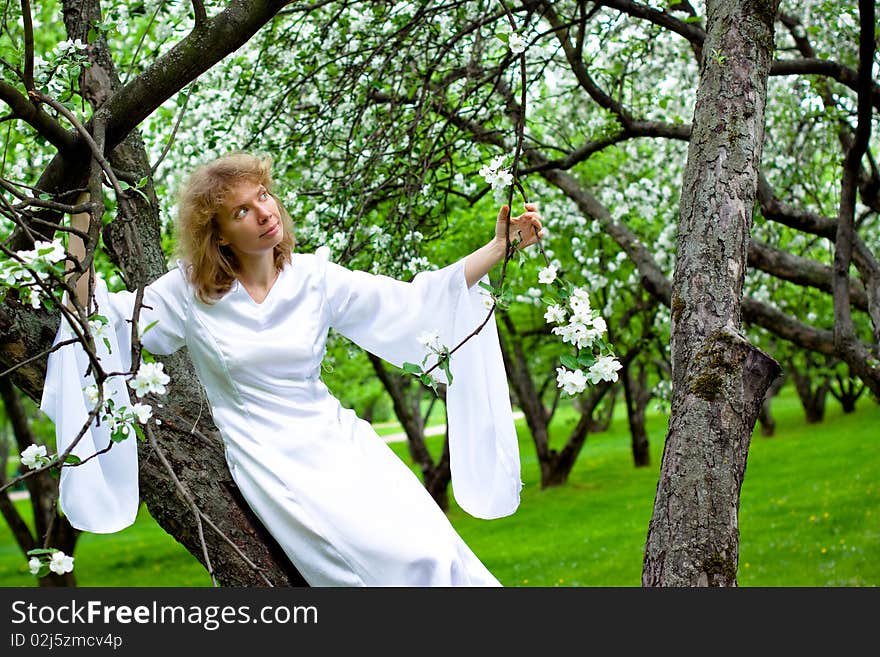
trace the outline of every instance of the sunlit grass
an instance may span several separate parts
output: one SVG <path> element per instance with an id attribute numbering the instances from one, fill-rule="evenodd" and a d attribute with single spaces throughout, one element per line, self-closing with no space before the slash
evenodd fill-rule
<path id="1" fill-rule="evenodd" d="M 772 438 L 753 437 L 743 491 L 740 519 L 741 546 L 738 582 L 744 586 L 875 586 L 880 584 L 880 460 L 876 456 L 880 441 L 880 407 L 863 398 L 855 415 L 844 415 L 831 399 L 826 420 L 818 425 L 806 425 L 797 400 L 788 390 L 774 404 L 778 435 Z M 507 586 L 639 586 L 645 537 L 654 499 L 666 426 L 664 416 L 648 415 L 652 466 L 634 469 L 625 419 L 619 409 L 608 432 L 589 436 L 567 485 L 541 491 L 535 451 L 523 423 L 519 422 L 524 486 L 520 508 L 512 517 L 489 521 L 471 518 L 454 505 L 448 516 L 462 536 L 494 574 Z M 194 558 L 152 521 L 143 508 L 134 526 L 113 535 L 83 534 L 76 551 L 76 570 L 80 586 L 210 586 L 209 578 Z M 36 583 L 4 523 L 0 527 L 0 586 L 32 586 Z M 563 411 L 553 428 L 556 445 L 576 418 Z M 405 443 L 394 443 L 391 448 L 407 459 Z M 428 439 L 435 455 L 442 437 Z"/>

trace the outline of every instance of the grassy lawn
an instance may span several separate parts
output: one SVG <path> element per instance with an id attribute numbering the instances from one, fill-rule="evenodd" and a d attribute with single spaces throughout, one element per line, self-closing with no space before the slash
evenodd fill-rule
<path id="1" fill-rule="evenodd" d="M 778 432 L 774 438 L 753 437 L 743 490 L 740 520 L 741 543 L 739 581 L 741 586 L 878 586 L 880 579 L 880 462 L 876 455 L 880 442 L 880 407 L 863 398 L 855 415 L 844 415 L 831 398 L 825 423 L 807 426 L 795 395 L 786 390 L 773 406 Z M 652 466 L 638 470 L 632 466 L 628 431 L 620 408 L 609 431 L 589 437 L 566 486 L 541 491 L 534 449 L 523 422 L 519 421 L 524 487 L 520 509 L 511 517 L 490 521 L 473 519 L 454 506 L 448 517 L 469 545 L 505 586 L 639 586 L 643 548 L 655 492 L 665 430 L 665 417 L 649 414 Z M 114 535 L 82 534 L 76 552 L 76 570 L 80 586 L 210 586 L 210 581 L 201 566 L 142 510 L 135 525 Z M 36 585 L 4 522 L 0 526 L 0 586 L 13 587 Z M 553 436 L 560 441 L 576 420 L 572 414 L 561 412 Z M 406 445 L 397 442 L 391 447 L 406 459 Z M 436 454 L 441 437 L 428 439 Z"/>

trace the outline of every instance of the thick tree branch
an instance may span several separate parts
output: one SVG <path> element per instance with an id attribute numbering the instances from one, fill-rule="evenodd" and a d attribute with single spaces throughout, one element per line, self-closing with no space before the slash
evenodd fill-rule
<path id="1" fill-rule="evenodd" d="M 288 0 L 232 0 L 226 9 L 215 16 L 195 26 L 192 32 L 141 74 L 118 90 L 100 108 L 94 117 L 107 120 L 107 149 L 111 150 L 169 97 L 183 88 L 222 59 L 245 43 L 283 7 L 288 4 Z"/>
<path id="2" fill-rule="evenodd" d="M 858 91 L 858 76 L 857 72 L 834 61 L 815 58 L 805 58 L 801 59 L 794 59 L 776 60 L 771 67 L 770 76 L 806 75 L 821 75 L 835 80 L 854 90 Z M 869 93 L 871 105 L 876 109 L 880 109 L 880 86 L 871 79 Z"/>
<path id="3" fill-rule="evenodd" d="M 789 281 L 802 286 L 809 286 L 830 294 L 832 293 L 832 268 L 809 258 L 800 257 L 778 249 L 752 238 L 749 245 L 748 258 L 749 266 L 759 269 L 779 279 Z M 864 311 L 868 311 L 868 299 L 864 287 L 860 281 L 849 279 L 850 296 L 853 306 Z"/>
<path id="4" fill-rule="evenodd" d="M 38 105 L 33 103 L 13 86 L 6 82 L 0 80 L 0 99 L 10 107 L 14 116 L 24 121 L 54 146 L 62 153 L 72 148 L 76 139 L 72 133 L 66 130 L 52 117 L 41 110 Z"/>
<path id="5" fill-rule="evenodd" d="M 834 339 L 836 348 L 875 395 L 880 396 L 880 367 L 877 363 L 878 354 L 865 349 L 857 340 L 850 309 L 849 270 L 852 261 L 854 243 L 856 236 L 854 224 L 856 197 L 861 161 L 867 150 L 871 132 L 872 108 L 870 100 L 875 43 L 875 11 L 874 0 L 859 0 L 860 22 L 858 104 L 857 112 L 858 121 L 854 137 L 846 154 L 841 185 L 841 194 L 835 245 L 833 288 L 835 323 Z M 875 326 L 875 336 L 880 335 L 880 326 Z"/>
<path id="6" fill-rule="evenodd" d="M 596 4 L 616 9 L 633 17 L 643 19 L 669 30 L 683 37 L 690 42 L 700 61 L 702 45 L 706 37 L 705 29 L 696 24 L 683 21 L 676 18 L 670 14 L 630 0 L 598 0 Z M 683 3 L 679 3 L 671 8 L 678 8 Z"/>

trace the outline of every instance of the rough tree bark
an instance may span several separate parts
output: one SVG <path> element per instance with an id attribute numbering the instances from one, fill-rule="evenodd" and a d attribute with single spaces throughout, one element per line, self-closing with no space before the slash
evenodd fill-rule
<path id="1" fill-rule="evenodd" d="M 677 255 L 671 298 L 673 401 L 654 509 L 648 532 L 642 578 L 644 586 L 736 586 L 739 497 L 751 435 L 765 392 L 781 368 L 774 360 L 750 344 L 741 333 L 742 292 L 763 136 L 766 84 L 774 47 L 774 23 L 779 0 L 708 0 L 707 29 L 692 132 L 681 197 Z"/>
<path id="2" fill-rule="evenodd" d="M 226 467 L 222 442 L 212 422 L 200 387 L 191 385 L 196 375 L 185 353 L 162 359 L 173 380 L 170 391 L 157 415 L 163 422 L 156 432 L 159 443 L 179 479 L 202 511 L 227 538 L 205 525 L 203 549 L 191 505 L 184 497 L 147 443 L 139 443 L 141 497 L 158 523 L 204 564 L 206 551 L 219 584 L 233 586 L 286 585 L 305 586 L 303 578 L 251 511 L 233 483 Z M 166 271 L 159 235 L 158 213 L 147 156 L 136 130 L 137 125 L 161 103 L 250 38 L 287 3 L 282 1 L 252 2 L 237 0 L 213 17 L 197 22 L 192 32 L 142 74 L 122 87 L 103 38 L 90 45 L 88 53 L 93 65 L 83 83 L 83 95 L 93 103 L 94 113 L 90 125 L 101 123 L 106 129 L 106 152 L 112 164 L 137 179 L 146 175 L 151 182 L 145 190 L 150 201 L 138 204 L 133 217 L 115 220 L 105 232 L 105 239 L 130 289 L 151 282 Z M 0 313 L 0 361 L 6 368 L 46 349 L 51 342 L 58 320 L 44 312 L 33 313 L 10 298 Z M 90 156 L 83 139 L 68 144 L 45 170 L 39 184 L 40 189 L 56 195 L 81 186 Z M 64 16 L 69 38 L 84 38 L 89 22 L 101 18 L 100 3 L 96 0 L 64 1 Z M 11 379 L 34 400 L 40 399 L 46 360 L 16 370 Z M 228 537 L 254 565 L 249 565 L 228 543 Z"/>

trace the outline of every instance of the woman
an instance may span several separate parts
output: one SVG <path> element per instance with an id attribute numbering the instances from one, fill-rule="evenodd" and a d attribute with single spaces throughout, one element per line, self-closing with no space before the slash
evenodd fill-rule
<path id="1" fill-rule="evenodd" d="M 178 225 L 180 265 L 146 288 L 139 317 L 143 344 L 152 354 L 168 354 L 186 345 L 205 391 L 224 442 L 229 471 L 247 501 L 311 586 L 418 586 L 499 585 L 459 536 L 418 480 L 374 432 L 333 397 L 318 376 L 330 327 L 396 365 L 423 360 L 425 352 L 416 337 L 427 331 L 438 331 L 441 343 L 452 346 L 478 326 L 486 311 L 477 283 L 504 256 L 507 208 L 500 209 L 494 240 L 462 260 L 439 271 L 421 273 L 410 283 L 345 269 L 317 255 L 293 253 L 292 221 L 273 194 L 269 162 L 247 154 L 232 154 L 196 169 L 180 195 Z M 494 324 L 490 324 L 452 357 L 455 382 L 447 391 L 453 490 L 462 508 L 479 517 L 498 517 L 515 511 L 521 486 L 516 440 Z M 96 532 L 117 531 L 134 521 L 138 503 L 135 440 L 126 440 L 82 466 L 62 470 L 61 505 L 74 526 Z M 70 390 L 60 396 L 62 382 L 87 370 L 83 350 L 71 345 L 52 354 L 42 408 L 57 422 L 59 453 L 81 429 L 90 407 L 85 397 Z M 99 280 L 95 292 L 97 311 L 112 319 L 111 350 L 102 356 L 106 371 L 126 371 L 134 296 L 130 291 L 109 295 Z M 512 233 L 524 234 L 521 247 L 535 242 L 542 223 L 534 205 L 510 221 Z M 73 452 L 84 458 L 107 444 L 107 427 L 92 427 Z M 71 237 L 71 252 L 81 259 L 85 249 Z M 127 392 L 116 376 L 115 399 Z M 74 216 L 74 226 L 85 227 L 88 216 Z M 87 300 L 85 285 L 76 290 L 81 304 Z M 56 342 L 66 338 L 68 329 L 62 324 Z"/>

